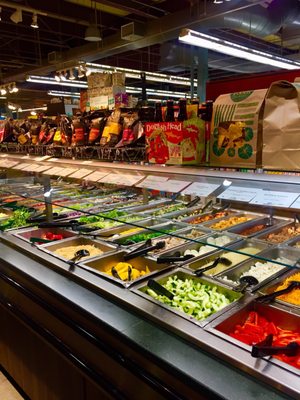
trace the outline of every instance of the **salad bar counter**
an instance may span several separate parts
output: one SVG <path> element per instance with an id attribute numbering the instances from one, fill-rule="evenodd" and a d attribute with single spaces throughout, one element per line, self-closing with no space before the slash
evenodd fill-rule
<path id="1" fill-rule="evenodd" d="M 187 196 L 164 196 L 156 191 L 145 191 L 124 185 L 84 184 L 80 181 L 51 181 L 51 191 L 46 190 L 30 175 L 13 179 L 3 179 L 0 191 L 0 257 L 1 363 L 30 398 L 119 399 L 201 399 L 299 399 L 300 392 L 300 275 L 298 271 L 300 231 L 296 208 L 288 211 L 279 207 L 247 206 L 241 202 L 217 201 L 217 197 L 205 196 L 195 201 Z M 44 209 L 49 192 L 53 217 L 47 218 Z M 295 184 L 291 190 L 299 190 Z"/>

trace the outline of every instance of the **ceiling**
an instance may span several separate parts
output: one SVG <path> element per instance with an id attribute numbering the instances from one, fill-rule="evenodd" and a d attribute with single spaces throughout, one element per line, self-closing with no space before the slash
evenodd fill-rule
<path id="1" fill-rule="evenodd" d="M 250 43 L 251 47 L 298 59 L 300 39 L 300 4 L 298 0 L 231 0 L 216 5 L 213 0 L 65 0 L 42 1 L 38 0 L 16 0 L 0 1 L 1 12 L 0 33 L 0 77 L 1 83 L 16 81 L 21 89 L 17 94 L 11 94 L 9 100 L 29 104 L 40 105 L 48 99 L 45 89 L 25 82 L 27 74 L 42 75 L 50 75 L 65 63 L 80 60 L 149 71 L 161 71 L 175 75 L 190 76 L 192 55 L 190 46 L 179 45 L 177 40 L 180 29 L 186 27 L 207 32 L 232 41 L 245 44 Z M 270 68 L 230 57 L 223 57 L 219 54 L 211 52 L 209 56 L 208 78 L 211 80 L 224 79 L 243 73 L 265 72 Z M 121 26 L 132 22 L 141 29 L 141 37 L 134 41 L 121 39 Z M 88 26 L 95 23 L 96 18 L 103 40 L 96 43 L 84 41 L 85 30 Z M 18 6 L 22 9 L 22 21 L 17 24 L 9 18 Z M 33 29 L 31 25 L 33 11 L 37 13 L 39 29 Z M 201 65 L 201 54 L 196 52 L 193 59 Z M 50 52 L 56 61 L 49 63 L 48 58 Z M 163 88 L 159 82 L 154 85 Z"/>

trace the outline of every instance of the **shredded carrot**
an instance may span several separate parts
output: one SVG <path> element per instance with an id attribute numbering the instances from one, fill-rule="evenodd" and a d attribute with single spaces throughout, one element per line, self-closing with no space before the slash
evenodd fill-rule
<path id="1" fill-rule="evenodd" d="M 286 302 L 297 305 L 300 305 L 300 290 L 299 288 L 295 288 L 289 293 L 278 296 L 278 300 L 279 299 Z M 289 285 L 291 281 L 300 281 L 300 272 L 295 274 L 294 274 L 287 278 L 281 285 L 277 287 L 276 291 L 278 291 L 284 289 L 289 286 Z"/>

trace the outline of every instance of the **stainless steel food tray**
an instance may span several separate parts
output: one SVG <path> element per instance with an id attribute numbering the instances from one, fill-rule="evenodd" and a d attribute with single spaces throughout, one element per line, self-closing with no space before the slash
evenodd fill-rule
<path id="1" fill-rule="evenodd" d="M 270 223 L 270 218 L 268 217 L 264 217 L 264 218 L 252 220 L 249 221 L 244 223 L 245 224 L 235 226 L 231 228 L 227 229 L 227 232 L 235 233 L 236 234 L 247 237 L 251 238 L 252 237 L 256 237 L 261 234 L 266 233 L 269 231 L 282 225 L 286 225 L 287 222 L 288 221 L 280 218 L 273 218 L 271 219 L 272 223 L 272 226 L 268 226 L 269 221 Z M 258 226 L 256 225 L 261 225 L 265 226 L 263 229 L 257 232 L 250 234 L 245 234 L 242 232 L 253 227 Z"/>
<path id="2" fill-rule="evenodd" d="M 269 294 L 274 292 L 278 286 L 282 284 L 284 280 L 292 275 L 293 275 L 300 272 L 300 268 L 298 267 L 299 268 L 288 267 L 286 270 L 285 274 L 282 274 L 275 279 L 271 281 L 266 285 L 260 288 L 258 292 L 260 293 L 258 294 Z M 294 309 L 300 316 L 300 304 L 299 306 L 291 303 L 289 303 L 278 298 L 274 299 L 274 304 L 278 304 L 282 306 L 292 312 L 293 312 Z"/>
<path id="3" fill-rule="evenodd" d="M 31 228 L 17 229 L 10 231 L 11 234 L 19 238 L 28 242 L 30 242 L 30 238 L 33 237 L 40 237 L 44 234 L 48 232 L 51 232 L 55 234 L 61 234 L 66 238 L 73 237 L 77 235 L 74 231 L 68 230 L 61 228 L 45 228 L 29 227 Z"/>
<path id="4" fill-rule="evenodd" d="M 64 247 L 71 246 L 77 246 L 92 245 L 102 251 L 104 252 L 96 257 L 104 257 L 105 253 L 112 252 L 116 251 L 116 245 L 106 243 L 101 241 L 80 236 L 75 236 L 77 237 L 72 237 L 48 244 L 44 244 L 39 246 L 40 249 L 55 257 L 65 261 L 71 261 L 53 252 Z M 90 259 L 96 256 L 89 256 L 84 259 Z"/>
<path id="5" fill-rule="evenodd" d="M 294 264 L 300 254 L 283 248 L 274 247 L 267 250 L 262 251 L 259 255 L 260 259 L 251 258 L 251 259 L 244 262 L 227 270 L 226 271 L 216 275 L 215 278 L 219 280 L 225 284 L 232 287 L 237 286 L 232 283 L 227 281 L 224 281 L 223 278 L 225 276 L 229 279 L 234 281 L 238 281 L 239 277 L 244 273 L 248 271 L 256 262 L 264 263 L 268 261 L 274 262 L 275 259 L 280 258 L 285 258 L 289 260 Z M 289 268 L 283 265 L 282 264 L 282 269 L 276 272 L 267 278 L 263 280 L 256 285 L 250 287 L 249 290 L 254 291 L 266 284 L 275 278 L 285 273 Z"/>
<path id="6" fill-rule="evenodd" d="M 251 311 L 255 311 L 268 320 L 274 322 L 275 325 L 282 328 L 299 332 L 300 330 L 300 314 L 292 313 L 275 305 L 269 305 L 258 303 L 253 301 L 238 310 L 232 309 L 230 313 L 224 314 L 219 317 L 206 326 L 204 329 L 232 344 L 247 351 L 250 358 L 251 349 L 252 347 L 230 336 L 230 332 L 234 332 L 236 325 L 244 323 L 247 317 Z M 289 371 L 296 375 L 300 375 L 300 370 L 282 361 L 272 357 L 263 357 L 270 363 L 276 365 Z M 257 365 L 261 362 L 257 359 L 256 359 Z M 295 375 L 293 379 L 298 379 Z M 269 364 L 267 368 L 271 368 Z"/>
<path id="7" fill-rule="evenodd" d="M 209 222 L 216 222 L 222 219 L 227 217 L 227 214 L 225 217 L 217 217 L 208 221 L 204 221 L 196 224 L 192 224 L 191 222 L 200 216 L 203 217 L 207 216 L 211 214 L 211 211 L 209 211 L 197 216 L 193 216 L 185 218 L 184 218 L 179 222 L 184 222 L 194 226 L 199 226 L 199 225 L 203 226 L 205 224 Z M 241 212 L 239 211 L 230 209 L 228 210 L 223 211 L 229 214 L 228 215 L 229 216 L 234 216 L 239 214 Z"/>
<path id="8" fill-rule="evenodd" d="M 226 258 L 226 253 L 233 251 L 242 251 L 243 248 L 250 247 L 254 247 L 259 249 L 258 255 L 264 250 L 265 250 L 271 246 L 261 241 L 258 241 L 254 239 L 243 239 L 235 243 L 230 244 L 223 249 L 214 253 L 209 255 L 205 255 L 195 259 L 195 260 L 184 265 L 184 267 L 189 269 L 193 271 L 205 266 L 208 264 L 213 262 L 216 258 L 224 255 Z M 233 266 L 227 268 L 226 271 L 243 262 L 244 260 L 240 261 L 242 262 L 236 264 Z M 210 276 L 211 271 L 208 271 L 203 274 Z M 249 254 L 249 258 L 253 257 L 253 255 Z M 214 277 L 220 273 L 213 274 Z"/>
<path id="9" fill-rule="evenodd" d="M 274 245 L 282 244 L 292 239 L 290 238 L 285 240 L 281 242 L 274 242 L 266 240 L 268 235 L 272 233 L 278 234 L 277 233 L 281 232 L 282 229 L 288 227 L 286 228 L 295 226 L 295 223 L 289 220 L 287 221 L 281 225 L 273 228 L 268 231 L 267 232 L 256 235 L 256 237 L 257 239 L 266 241 Z M 298 226 L 300 225 L 298 224 L 297 224 Z M 299 235 L 300 237 L 300 232 Z"/>
<path id="10" fill-rule="evenodd" d="M 250 220 L 233 225 L 230 227 L 226 227 L 219 229 L 213 227 L 213 225 L 222 221 L 227 221 L 234 217 L 239 218 L 243 217 L 250 218 L 251 218 L 251 221 L 253 221 L 261 218 L 265 215 L 261 214 L 254 213 L 248 212 L 240 212 L 233 215 L 229 215 L 225 217 L 221 218 L 217 220 L 205 222 L 204 221 L 203 226 L 207 227 L 210 229 L 218 231 L 223 231 L 235 226 L 245 226 L 242 224 L 248 223 Z"/>
<path id="11" fill-rule="evenodd" d="M 105 229 L 101 229 L 93 232 L 93 235 L 98 235 L 105 240 L 109 240 L 113 235 L 118 235 L 118 233 L 121 237 L 123 231 L 125 231 L 131 228 L 139 227 L 143 228 L 152 227 L 155 225 L 159 225 L 170 222 L 166 219 L 152 218 L 146 218 L 142 220 L 141 220 L 136 223 L 134 221 L 131 225 L 130 223 L 126 224 L 126 223 L 116 227 Z"/>
<path id="12" fill-rule="evenodd" d="M 95 257 L 90 260 L 85 260 L 77 265 L 82 268 L 113 282 L 119 286 L 128 287 L 147 278 L 153 277 L 158 274 L 162 271 L 167 270 L 174 268 L 174 266 L 166 264 L 157 264 L 153 259 L 146 257 L 137 257 L 125 262 L 129 263 L 133 267 L 141 271 L 148 267 L 151 272 L 131 281 L 124 281 L 116 278 L 105 273 L 105 271 L 110 271 L 113 266 L 120 262 L 124 262 L 124 255 L 128 253 L 125 249 L 108 255 L 104 257 Z"/>
<path id="13" fill-rule="evenodd" d="M 232 234 L 228 233 L 220 234 L 221 233 L 209 234 L 198 238 L 198 243 L 194 241 L 188 241 L 185 243 L 175 247 L 169 250 L 161 252 L 158 256 L 163 256 L 165 257 L 178 255 L 183 256 L 186 250 L 195 250 L 199 251 L 200 248 L 204 246 L 210 246 L 210 250 L 200 255 L 198 255 L 184 262 L 181 262 L 182 265 L 186 263 L 190 263 L 197 258 L 205 256 L 209 254 L 220 250 L 221 247 L 208 244 L 207 240 L 210 238 L 216 238 L 222 236 L 228 236 L 231 240 L 227 246 L 231 245 L 235 242 L 239 242 L 242 238 Z M 179 237 L 182 232 L 178 232 Z"/>
<path id="14" fill-rule="evenodd" d="M 181 311 L 177 311 L 177 310 L 155 299 L 147 293 L 148 285 L 147 287 L 147 282 L 141 282 L 143 283 L 133 285 L 130 289 L 135 293 L 141 296 L 157 305 L 167 311 L 165 319 L 168 320 L 168 312 L 173 313 L 199 326 L 203 327 L 223 313 L 227 311 L 236 306 L 239 299 L 242 299 L 243 294 L 235 292 L 228 288 L 218 283 L 207 277 L 203 278 L 196 277 L 192 274 L 186 270 L 182 268 L 177 268 L 172 271 L 167 271 L 157 276 L 156 281 L 163 285 L 167 281 L 169 277 L 177 276 L 178 278 L 183 280 L 187 279 L 191 279 L 197 282 L 206 284 L 212 287 L 216 287 L 219 292 L 227 296 L 233 302 L 220 310 L 209 316 L 205 319 L 200 321 L 193 317 Z"/>

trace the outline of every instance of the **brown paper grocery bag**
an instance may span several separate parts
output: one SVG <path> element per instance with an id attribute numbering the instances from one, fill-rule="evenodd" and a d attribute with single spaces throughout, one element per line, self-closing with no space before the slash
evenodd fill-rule
<path id="1" fill-rule="evenodd" d="M 300 170 L 300 84 L 286 81 L 277 81 L 272 84 L 269 89 L 266 97 L 264 113 L 263 128 L 263 167 L 267 169 L 286 170 Z"/>
<path id="2" fill-rule="evenodd" d="M 221 166 L 246 167 L 253 168 L 261 166 L 262 136 L 262 118 L 264 101 L 267 89 L 254 90 L 236 93 L 225 94 L 218 97 L 213 106 L 210 146 L 210 164 L 213 166 Z"/>

